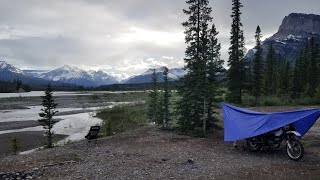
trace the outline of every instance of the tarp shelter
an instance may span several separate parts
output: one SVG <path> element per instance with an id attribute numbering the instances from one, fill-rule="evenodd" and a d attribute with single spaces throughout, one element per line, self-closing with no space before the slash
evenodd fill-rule
<path id="1" fill-rule="evenodd" d="M 226 104 L 222 104 L 222 106 L 224 117 L 224 141 L 233 141 L 240 140 L 252 137 L 266 133 L 284 126 L 292 123 L 298 132 L 303 135 L 308 131 L 320 116 L 320 109 L 318 108 L 285 112 L 265 113 L 257 112 L 244 109 L 233 106 Z"/>

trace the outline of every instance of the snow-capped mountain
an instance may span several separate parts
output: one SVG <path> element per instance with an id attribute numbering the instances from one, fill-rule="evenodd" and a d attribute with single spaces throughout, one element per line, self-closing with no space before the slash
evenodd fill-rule
<path id="1" fill-rule="evenodd" d="M 127 84 L 134 84 L 145 83 L 149 83 L 152 81 L 152 77 L 153 69 L 148 69 L 148 70 L 140 75 L 130 77 L 130 78 L 123 83 Z M 182 68 L 172 68 L 174 69 L 169 69 L 168 76 L 168 80 L 170 81 L 174 81 L 179 79 L 185 75 L 186 73 L 186 71 Z M 165 68 L 164 65 L 163 67 L 157 68 L 156 69 L 156 73 L 158 78 L 158 82 L 163 82 L 163 72 Z"/>
<path id="2" fill-rule="evenodd" d="M 277 33 L 263 41 L 262 45 L 263 51 L 263 56 L 265 57 L 268 51 L 269 46 L 271 45 L 277 54 L 281 55 L 281 57 L 287 60 L 293 65 L 297 57 L 297 56 L 303 48 L 307 42 L 309 38 L 314 37 L 318 40 L 320 40 L 320 15 L 308 14 L 295 13 L 291 13 L 283 19 L 282 23 L 279 28 Z M 247 52 L 246 59 L 251 60 L 254 58 L 255 49 L 252 49 Z"/>
<path id="3" fill-rule="evenodd" d="M 9 72 L 17 74 L 24 74 L 23 71 L 22 71 L 19 69 L 10 64 L 9 64 L 4 61 L 0 61 L 0 72 Z"/>
<path id="4" fill-rule="evenodd" d="M 22 81 L 23 83 L 31 85 L 37 85 L 35 86 L 42 85 L 46 85 L 50 82 L 47 80 L 45 80 L 37 77 L 31 76 L 26 73 L 20 69 L 12 65 L 7 63 L 4 61 L 0 61 L 0 80 L 7 81 L 13 81 L 18 79 Z M 63 83 L 52 83 L 52 85 L 62 85 L 62 84 Z M 64 85 L 66 85 L 67 84 L 63 84 Z"/>
<path id="5" fill-rule="evenodd" d="M 96 86 L 112 84 L 118 83 L 116 79 L 113 77 L 107 74 L 102 71 L 86 71 L 75 67 L 71 67 L 67 65 L 64 66 L 48 72 L 42 73 L 34 73 L 33 75 L 40 78 L 57 82 L 61 82 L 79 85 L 82 86 Z"/>

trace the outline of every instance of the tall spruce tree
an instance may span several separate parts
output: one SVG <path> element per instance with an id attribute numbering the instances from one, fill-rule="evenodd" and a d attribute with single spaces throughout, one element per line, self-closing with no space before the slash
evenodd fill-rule
<path id="1" fill-rule="evenodd" d="M 42 96 L 42 104 L 43 108 L 41 110 L 42 112 L 38 115 L 43 119 L 38 120 L 45 130 L 45 133 L 47 137 L 47 141 L 46 146 L 48 148 L 52 148 L 53 146 L 53 137 L 54 133 L 52 130 L 53 126 L 57 121 L 53 119 L 53 117 L 58 111 L 55 110 L 58 104 L 57 104 L 53 98 L 52 92 L 52 88 L 50 84 L 49 83 L 45 92 L 45 96 Z"/>
<path id="2" fill-rule="evenodd" d="M 168 124 L 170 120 L 169 102 L 170 92 L 169 93 L 168 81 L 168 74 L 169 70 L 166 66 L 163 72 L 164 83 L 163 102 L 163 117 L 164 115 L 163 121 L 164 119 L 163 123 L 163 127 L 166 128 L 168 127 Z"/>
<path id="3" fill-rule="evenodd" d="M 177 110 L 179 114 L 178 124 L 181 131 L 193 133 L 196 128 L 203 126 L 203 118 L 205 115 L 205 105 L 207 95 L 206 82 L 208 56 L 209 34 L 210 30 L 207 25 L 212 21 L 211 13 L 212 9 L 209 5 L 209 0 L 187 0 L 186 2 L 189 6 L 189 8 L 182 11 L 189 16 L 188 21 L 181 23 L 185 28 L 185 41 L 187 45 L 185 53 L 185 68 L 188 72 L 183 79 L 183 85 L 179 89 L 179 93 L 182 98 L 178 103 Z"/>
<path id="4" fill-rule="evenodd" d="M 294 98 L 299 98 L 303 90 L 303 72 L 301 71 L 302 69 L 303 56 L 302 51 L 298 56 L 296 60 L 294 68 L 292 84 L 292 88 L 291 93 L 292 91 L 292 97 Z"/>
<path id="5" fill-rule="evenodd" d="M 288 95 L 290 91 L 289 86 L 290 88 L 290 63 L 285 59 L 283 59 L 280 55 L 279 59 L 278 68 L 277 76 L 278 75 L 276 80 L 278 85 L 278 89 L 277 94 L 281 96 Z"/>
<path id="6" fill-rule="evenodd" d="M 265 82 L 264 90 L 266 95 L 274 95 L 276 90 L 275 87 L 275 69 L 274 65 L 275 59 L 275 53 L 272 44 L 270 44 L 268 50 L 268 51 L 265 62 L 265 71 L 264 84 Z"/>
<path id="7" fill-rule="evenodd" d="M 258 98 L 260 97 L 262 93 L 263 81 L 263 71 L 264 67 L 262 53 L 263 50 L 261 46 L 261 40 L 262 36 L 261 34 L 261 30 L 259 26 L 257 26 L 256 31 L 255 37 L 256 43 L 255 49 L 256 51 L 254 55 L 253 64 L 253 93 L 255 97 L 255 102 L 257 103 Z"/>
<path id="8" fill-rule="evenodd" d="M 208 82 L 207 89 L 207 99 L 208 103 L 207 118 L 208 121 L 214 123 L 213 112 L 213 103 L 217 101 L 216 97 L 219 93 L 219 88 L 218 90 L 219 82 L 216 77 L 218 73 L 221 73 L 223 66 L 224 61 L 220 59 L 220 53 L 221 45 L 218 41 L 217 36 L 219 32 L 216 29 L 214 24 L 213 23 L 209 36 L 209 53 L 208 55 L 209 59 L 207 67 L 207 84 Z M 204 127 L 206 127 L 205 124 Z"/>
<path id="9" fill-rule="evenodd" d="M 240 8 L 243 7 L 242 3 L 238 0 L 232 0 L 232 13 L 231 15 L 232 19 L 231 32 L 230 43 L 231 45 L 229 49 L 229 57 L 228 64 L 230 67 L 228 71 L 228 86 L 230 93 L 227 98 L 232 102 L 240 104 L 242 103 L 242 92 L 244 69 L 244 62 L 243 62 L 245 50 L 244 43 L 244 36 L 242 28 L 241 30 L 242 25 L 241 20 L 241 14 Z"/>
<path id="10" fill-rule="evenodd" d="M 306 71 L 308 74 L 308 86 L 307 93 L 310 97 L 314 97 L 318 84 L 319 78 L 318 73 L 319 69 L 318 67 L 317 58 L 318 50 L 316 42 L 314 37 L 311 37 L 309 41 L 308 58 L 309 63 L 307 68 Z"/>
<path id="11" fill-rule="evenodd" d="M 157 111 L 158 105 L 158 84 L 157 86 L 158 79 L 156 71 L 156 69 L 153 69 L 152 72 L 152 90 L 150 91 L 149 98 L 148 113 L 148 117 L 151 123 L 152 122 L 156 122 L 157 120 L 157 115 L 158 109 Z"/>

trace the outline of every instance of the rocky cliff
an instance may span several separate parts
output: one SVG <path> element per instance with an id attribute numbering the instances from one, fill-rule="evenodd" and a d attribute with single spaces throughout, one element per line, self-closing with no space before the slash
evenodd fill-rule
<path id="1" fill-rule="evenodd" d="M 291 63 L 295 62 L 297 56 L 306 43 L 310 37 L 314 37 L 318 40 L 320 40 L 320 15 L 308 14 L 292 13 L 285 17 L 282 22 L 277 33 L 272 36 L 268 38 L 262 43 L 263 52 L 264 58 L 267 53 L 268 48 L 271 43 L 278 55 L 279 53 L 282 57 L 287 59 Z M 249 60 L 252 60 L 254 54 L 254 50 L 252 49 L 247 52 L 246 58 Z"/>

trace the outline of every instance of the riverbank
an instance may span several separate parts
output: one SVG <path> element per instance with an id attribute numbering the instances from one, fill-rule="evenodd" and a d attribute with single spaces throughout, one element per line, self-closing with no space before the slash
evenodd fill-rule
<path id="1" fill-rule="evenodd" d="M 147 96 L 147 93 L 139 92 L 85 92 L 72 94 L 72 92 L 62 93 L 54 97 L 58 105 L 58 112 L 55 117 L 58 122 L 53 129 L 58 138 L 57 139 L 61 144 L 82 140 L 91 126 L 101 123 L 102 120 L 95 117 L 95 113 L 101 109 L 108 108 L 121 104 L 129 104 L 137 101 L 143 103 Z M 39 92 L 37 93 L 32 93 L 33 97 L 12 97 L 0 98 L 0 140 L 1 144 L 0 151 L 0 155 L 4 156 L 11 153 L 11 144 L 10 140 L 15 136 L 21 142 L 19 151 L 23 151 L 33 149 L 43 145 L 43 129 L 37 121 L 40 118 L 38 114 L 41 108 L 41 97 L 36 95 L 42 94 Z"/>

